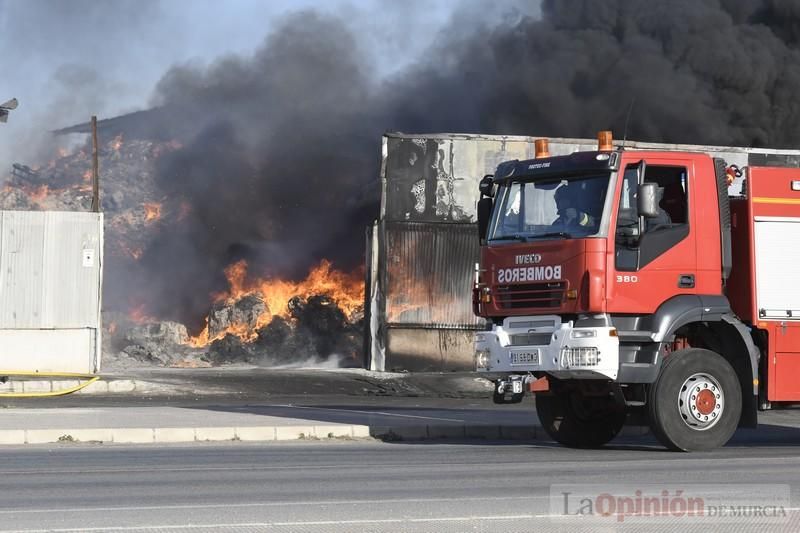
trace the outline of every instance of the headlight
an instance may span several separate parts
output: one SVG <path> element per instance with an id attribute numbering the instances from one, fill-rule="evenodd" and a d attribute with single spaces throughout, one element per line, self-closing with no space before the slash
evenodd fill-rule
<path id="1" fill-rule="evenodd" d="M 475 358 L 475 368 L 478 370 L 488 370 L 490 367 L 490 352 L 487 350 L 476 350 L 474 358 Z"/>
<path id="2" fill-rule="evenodd" d="M 591 338 L 597 336 L 596 330 L 584 330 L 576 329 L 571 332 L 571 338 Z"/>
<path id="3" fill-rule="evenodd" d="M 599 364 L 599 350 L 595 347 L 577 347 L 573 348 L 567 347 L 562 348 L 562 364 L 568 367 L 583 366 L 595 366 Z"/>

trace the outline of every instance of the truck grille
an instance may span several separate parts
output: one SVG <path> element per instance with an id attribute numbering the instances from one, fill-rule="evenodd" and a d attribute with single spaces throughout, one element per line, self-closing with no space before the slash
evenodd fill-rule
<path id="1" fill-rule="evenodd" d="M 556 308 L 561 306 L 566 288 L 566 282 L 546 282 L 542 283 L 511 285 L 501 285 L 496 287 L 494 295 L 497 306 L 502 309 L 539 308 Z"/>
<path id="2" fill-rule="evenodd" d="M 510 344 L 513 346 L 536 346 L 549 345 L 552 334 L 550 333 L 524 333 L 522 334 L 514 334 L 510 335 Z"/>

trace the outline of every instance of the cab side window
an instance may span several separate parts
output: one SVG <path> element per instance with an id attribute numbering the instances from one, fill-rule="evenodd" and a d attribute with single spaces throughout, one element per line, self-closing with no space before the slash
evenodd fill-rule
<path id="1" fill-rule="evenodd" d="M 658 188 L 658 212 L 655 217 L 645 218 L 641 224 L 637 206 L 638 185 L 635 165 L 629 165 L 623 175 L 615 238 L 616 244 L 616 269 L 623 271 L 637 271 L 670 249 L 689 235 L 688 216 L 688 177 L 687 168 L 680 166 L 647 166 L 643 182 L 655 183 Z"/>

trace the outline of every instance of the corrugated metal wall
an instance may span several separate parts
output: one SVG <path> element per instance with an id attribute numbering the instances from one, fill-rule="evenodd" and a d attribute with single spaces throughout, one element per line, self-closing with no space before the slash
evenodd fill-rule
<path id="1" fill-rule="evenodd" d="M 474 274 L 474 265 L 478 259 L 478 244 L 475 225 L 470 224 L 390 223 L 386 226 L 386 243 L 387 265 L 386 322 L 389 327 L 396 325 L 422 327 L 432 329 L 478 329 L 483 322 L 473 314 L 471 303 L 471 291 Z"/>
<path id="2" fill-rule="evenodd" d="M 483 328 L 484 321 L 473 314 L 471 301 L 474 269 L 479 253 L 475 213 L 478 181 L 504 160 L 530 157 L 533 152 L 533 140 L 526 138 L 456 135 L 390 135 L 384 136 L 383 153 L 381 218 L 376 228 L 378 263 L 369 291 L 372 297 L 369 314 L 371 368 L 375 370 L 446 371 L 471 369 L 472 363 L 472 332 Z"/>
<path id="3" fill-rule="evenodd" d="M 1 211 L 0 216 L 0 369 L 26 371 L 94 372 L 100 368 L 100 347 L 103 218 L 101 213 Z"/>

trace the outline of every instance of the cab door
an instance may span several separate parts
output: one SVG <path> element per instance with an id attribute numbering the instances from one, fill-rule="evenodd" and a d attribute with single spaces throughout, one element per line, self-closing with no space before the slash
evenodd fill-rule
<path id="1" fill-rule="evenodd" d="M 617 185 L 615 212 L 609 232 L 614 241 L 608 252 L 608 312 L 643 314 L 654 312 L 660 304 L 674 296 L 682 294 L 697 294 L 696 222 L 691 208 L 695 197 L 694 165 L 690 159 L 662 157 L 642 157 L 640 161 L 632 153 L 621 172 Z M 637 202 L 640 183 L 656 183 L 657 187 L 658 216 L 640 219 Z"/>

